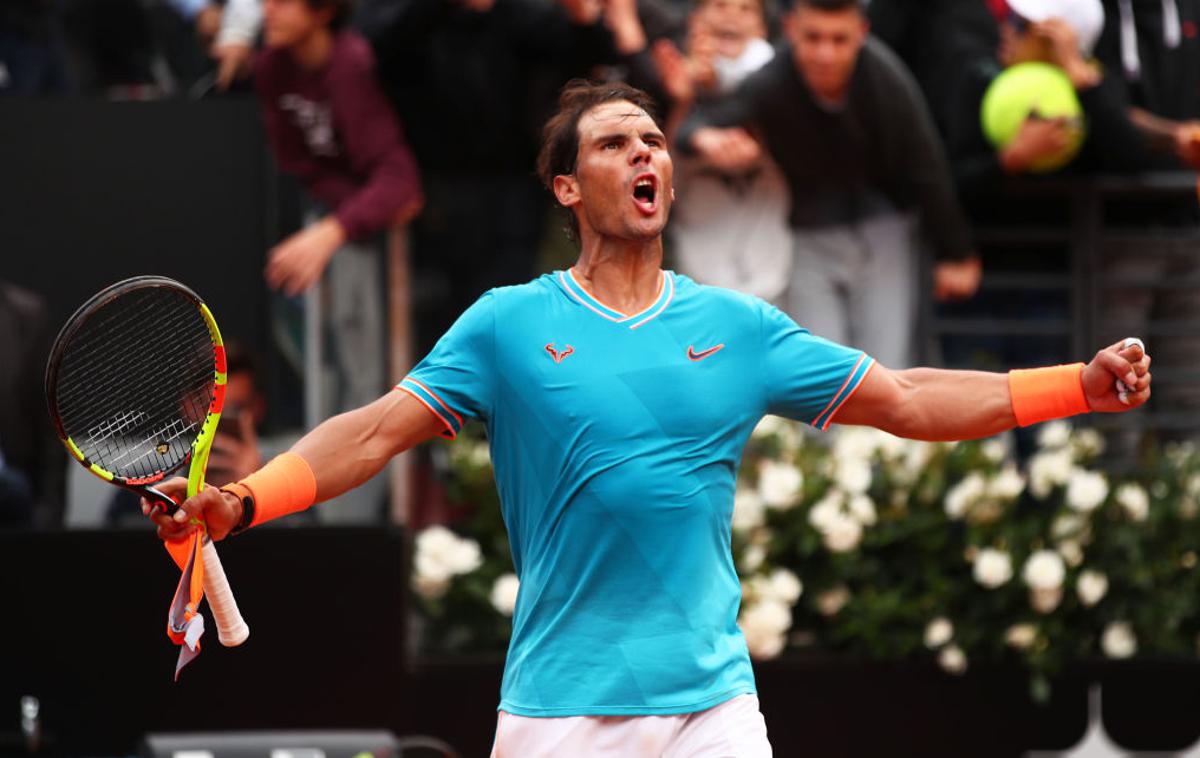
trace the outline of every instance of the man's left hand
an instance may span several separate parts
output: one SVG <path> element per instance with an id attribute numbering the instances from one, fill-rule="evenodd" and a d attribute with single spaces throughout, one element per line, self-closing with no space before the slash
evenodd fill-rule
<path id="1" fill-rule="evenodd" d="M 292 235 L 270 251 L 266 274 L 267 282 L 274 288 L 281 289 L 289 295 L 295 295 L 306 291 L 318 281 L 333 254 L 345 242 L 345 233 L 337 218 L 330 216 Z"/>
<path id="2" fill-rule="evenodd" d="M 1093 360 L 1084 368 L 1081 379 L 1086 399 L 1093 412 L 1123 412 L 1143 405 L 1150 397 L 1151 374 L 1149 370 L 1151 359 L 1137 343 L 1125 348 L 1124 339 L 1098 352 Z M 1122 402 L 1116 386 L 1116 381 L 1122 381 L 1127 388 L 1126 402 Z"/>

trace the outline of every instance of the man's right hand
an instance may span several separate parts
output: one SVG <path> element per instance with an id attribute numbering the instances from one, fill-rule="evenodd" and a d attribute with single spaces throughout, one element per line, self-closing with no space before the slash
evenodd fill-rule
<path id="1" fill-rule="evenodd" d="M 704 127 L 696 130 L 692 135 L 691 146 L 707 165 L 720 171 L 731 174 L 739 174 L 744 173 L 758 166 L 763 158 L 763 152 L 757 141 L 744 129 L 739 127 L 727 128 Z"/>
<path id="2" fill-rule="evenodd" d="M 1071 141 L 1073 127 L 1064 119 L 1044 119 L 1031 116 L 1025 119 L 1013 141 L 999 153 L 1000 162 L 1006 172 L 1013 174 L 1027 172 L 1036 161 L 1053 155 L 1067 149 Z"/>
<path id="3" fill-rule="evenodd" d="M 177 542 L 183 540 L 197 529 L 192 519 L 203 521 L 210 536 L 215 542 L 223 539 L 241 520 L 243 513 L 242 503 L 237 496 L 208 485 L 194 497 L 186 499 L 171 516 L 160 509 L 154 508 L 143 498 L 141 502 L 142 510 L 156 525 L 159 538 L 165 541 Z M 188 481 L 182 477 L 176 477 L 156 486 L 162 493 L 177 501 L 185 497 Z"/>

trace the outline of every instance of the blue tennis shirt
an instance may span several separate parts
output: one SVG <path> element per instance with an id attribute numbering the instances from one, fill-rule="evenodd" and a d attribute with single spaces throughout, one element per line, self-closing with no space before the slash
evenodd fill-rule
<path id="1" fill-rule="evenodd" d="M 491 290 L 474 303 L 398 387 L 416 397 L 445 424 L 444 436 L 453 437 L 468 417 L 486 423 L 497 485 L 520 584 L 499 709 L 522 716 L 681 714 L 702 710 L 756 689 L 746 645 L 737 625 L 741 589 L 731 554 L 731 518 L 736 475 L 744 443 L 764 413 L 800 419 L 824 430 L 874 364 L 865 354 L 816 337 L 761 300 L 663 272 L 659 298 L 641 314 L 623 315 L 590 295 L 568 271 L 547 274 L 527 284 Z"/>

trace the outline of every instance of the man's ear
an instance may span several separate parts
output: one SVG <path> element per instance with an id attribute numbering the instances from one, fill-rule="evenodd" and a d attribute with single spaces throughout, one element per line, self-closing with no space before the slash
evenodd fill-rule
<path id="1" fill-rule="evenodd" d="M 556 175 L 553 181 L 553 189 L 557 200 L 561 206 L 568 208 L 580 203 L 580 196 L 578 180 L 572 175 Z"/>

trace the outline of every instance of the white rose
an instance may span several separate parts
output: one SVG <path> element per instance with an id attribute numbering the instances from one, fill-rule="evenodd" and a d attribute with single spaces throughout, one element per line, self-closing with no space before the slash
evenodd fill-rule
<path id="1" fill-rule="evenodd" d="M 987 494 L 992 497 L 1007 501 L 1015 500 L 1024 490 L 1026 484 L 1025 479 L 1018 471 L 1015 465 L 1010 464 L 1003 467 L 998 474 L 991 478 L 987 485 Z"/>
<path id="2" fill-rule="evenodd" d="M 752 658 L 759 660 L 776 659 L 783 650 L 786 644 L 786 637 L 783 633 L 775 632 L 764 629 L 747 629 L 743 628 L 743 636 L 747 645 L 748 651 Z"/>
<path id="3" fill-rule="evenodd" d="M 1106 594 L 1108 587 L 1108 579 L 1104 573 L 1093 570 L 1086 570 L 1081 573 L 1077 579 L 1076 588 L 1079 599 L 1084 606 L 1091 607 L 1100 601 Z"/>
<path id="4" fill-rule="evenodd" d="M 883 457 L 888 460 L 898 460 L 902 458 L 906 455 L 908 447 L 906 440 L 881 430 L 874 430 L 878 440 L 878 448 Z"/>
<path id="5" fill-rule="evenodd" d="M 1193 497 L 1200 497 L 1200 473 L 1197 473 L 1190 476 L 1186 484 L 1186 489 L 1189 495 Z"/>
<path id="6" fill-rule="evenodd" d="M 512 616 L 516 604 L 520 582 L 514 573 L 507 573 L 497 578 L 490 593 L 490 600 L 493 607 L 504 616 Z"/>
<path id="7" fill-rule="evenodd" d="M 738 624 L 743 630 L 768 631 L 781 634 L 789 629 L 792 623 L 792 613 L 789 606 L 776 600 L 768 598 L 761 598 L 744 609 L 739 619 Z"/>
<path id="8" fill-rule="evenodd" d="M 1038 434 L 1038 445 L 1044 449 L 1056 449 L 1064 447 L 1071 441 L 1071 425 L 1067 422 L 1060 420 L 1056 420 L 1043 425 Z"/>
<path id="9" fill-rule="evenodd" d="M 823 616 L 830 617 L 837 615 L 850 599 L 850 593 L 847 587 L 840 585 L 823 592 L 817 597 L 817 604 L 818 610 Z"/>
<path id="10" fill-rule="evenodd" d="M 976 581 L 986 588 L 993 589 L 1006 583 L 1012 578 L 1013 572 L 1011 556 L 1006 552 L 990 548 L 985 548 L 979 551 L 974 564 L 973 575 Z"/>
<path id="11" fill-rule="evenodd" d="M 1145 489 L 1136 483 L 1127 483 L 1120 486 L 1115 493 L 1115 499 L 1133 521 L 1145 521 L 1149 513 L 1149 496 Z"/>
<path id="12" fill-rule="evenodd" d="M 1112 622 L 1106 628 L 1102 636 L 1101 644 L 1104 654 L 1111 658 L 1120 659 L 1131 657 L 1137 652 L 1137 640 L 1130 624 L 1126 622 Z"/>
<path id="13" fill-rule="evenodd" d="M 762 526 L 764 522 L 765 512 L 763 501 L 757 491 L 746 488 L 739 488 L 735 493 L 733 506 L 732 527 L 736 530 L 749 530 Z"/>
<path id="14" fill-rule="evenodd" d="M 1103 436 L 1096 430 L 1092 428 L 1086 428 L 1076 431 L 1072 436 L 1072 443 L 1077 452 L 1080 456 L 1089 458 L 1097 456 L 1103 452 L 1105 447 L 1105 442 Z"/>
<path id="15" fill-rule="evenodd" d="M 972 472 L 948 491 L 945 498 L 944 506 L 947 516 L 956 520 L 963 518 L 969 510 L 986 492 L 986 481 L 979 472 Z"/>
<path id="16" fill-rule="evenodd" d="M 865 493 L 870 487 L 872 480 L 871 464 L 866 460 L 859 458 L 841 458 L 836 460 L 834 474 L 834 479 L 838 486 L 846 492 L 852 494 L 858 494 Z"/>
<path id="17" fill-rule="evenodd" d="M 915 481 L 925 469 L 932 457 L 936 449 L 933 443 L 911 440 L 906 442 L 906 450 L 903 463 L 903 469 L 907 474 L 907 481 Z"/>
<path id="18" fill-rule="evenodd" d="M 1008 645 L 1019 650 L 1025 650 L 1032 646 L 1036 640 L 1037 634 L 1036 628 L 1030 624 L 1016 624 L 1009 628 L 1005 635 L 1005 640 Z"/>
<path id="19" fill-rule="evenodd" d="M 1038 453 L 1031 458 L 1029 465 L 1029 478 L 1030 490 L 1037 498 L 1042 499 L 1046 498 L 1055 486 L 1066 484 L 1070 478 L 1073 470 L 1073 461 L 1070 450 L 1064 449 Z"/>
<path id="20" fill-rule="evenodd" d="M 1055 588 L 1045 589 L 1031 589 L 1029 595 L 1031 606 L 1038 612 L 1044 614 L 1048 614 L 1054 611 L 1061 602 L 1063 595 L 1063 588 L 1060 586 Z"/>
<path id="21" fill-rule="evenodd" d="M 836 490 L 832 490 L 811 507 L 808 516 L 808 520 L 811 526 L 819 531 L 824 532 L 828 527 L 842 512 L 843 494 Z"/>
<path id="22" fill-rule="evenodd" d="M 1086 536 L 1087 521 L 1084 516 L 1073 513 L 1064 513 L 1055 519 L 1051 527 L 1051 536 L 1057 540 L 1077 536 L 1083 540 Z"/>
<path id="23" fill-rule="evenodd" d="M 751 434 L 751 438 L 756 440 L 774 436 L 778 434 L 786 434 L 786 430 L 790 430 L 789 423 L 786 419 L 773 415 L 765 415 L 757 424 Z"/>
<path id="24" fill-rule="evenodd" d="M 996 437 L 984 441 L 981 445 L 981 452 L 986 459 L 995 464 L 999 464 L 1007 457 L 1008 451 L 1008 445 L 1006 439 L 1000 437 Z"/>
<path id="25" fill-rule="evenodd" d="M 1051 590 L 1061 588 L 1065 575 L 1065 566 L 1062 557 L 1056 552 L 1044 549 L 1035 552 L 1027 560 L 1024 567 L 1022 576 L 1026 585 L 1035 590 Z"/>
<path id="26" fill-rule="evenodd" d="M 472 464 L 478 467 L 483 467 L 491 464 L 490 449 L 487 443 L 481 442 L 474 445 L 470 450 L 469 459 Z"/>
<path id="27" fill-rule="evenodd" d="M 852 426 L 839 427 L 833 441 L 832 454 L 835 459 L 846 459 L 869 460 L 875 453 L 880 445 L 880 439 L 878 431 L 870 427 Z"/>
<path id="28" fill-rule="evenodd" d="M 936 649 L 941 647 L 953 639 L 954 629 L 952 623 L 944 617 L 938 617 L 929 622 L 925 630 L 924 637 L 924 644 L 931 649 Z"/>
<path id="29" fill-rule="evenodd" d="M 855 549 L 861 541 L 863 529 L 862 524 L 857 520 L 839 511 L 826 525 L 823 531 L 823 542 L 826 548 L 832 552 L 839 553 L 848 552 Z"/>
<path id="30" fill-rule="evenodd" d="M 1084 556 L 1081 544 L 1076 540 L 1064 540 L 1056 546 L 1058 552 L 1069 566 L 1076 567 L 1082 563 Z"/>
<path id="31" fill-rule="evenodd" d="M 861 523 L 865 528 L 874 525 L 877 521 L 877 513 L 874 503 L 868 495 L 864 494 L 859 494 L 851 497 L 848 503 L 848 508 L 851 515 Z"/>
<path id="32" fill-rule="evenodd" d="M 1066 496 L 1067 505 L 1078 512 L 1090 512 L 1103 503 L 1108 494 L 1109 489 L 1106 478 L 1103 473 L 1089 471 L 1082 469 L 1076 469 L 1070 476 Z"/>
<path id="33" fill-rule="evenodd" d="M 443 580 L 455 575 L 469 573 L 477 569 L 482 563 L 480 546 L 473 540 L 461 538 L 443 526 L 435 525 L 424 530 L 417 535 L 414 563 L 418 576 L 430 581 Z"/>
<path id="34" fill-rule="evenodd" d="M 428 576 L 418 573 L 413 576 L 412 585 L 415 591 L 424 598 L 431 600 L 437 599 L 443 596 L 449 588 L 450 582 L 449 577 L 440 578 Z"/>
<path id="35" fill-rule="evenodd" d="M 792 572 L 783 568 L 778 568 L 772 572 L 769 578 L 768 591 L 770 597 L 778 601 L 791 605 L 795 604 L 803 592 L 803 585 L 797 576 Z"/>
<path id="36" fill-rule="evenodd" d="M 456 543 L 446 554 L 443 559 L 451 572 L 457 575 L 471 573 L 482 565 L 481 549 L 478 543 L 470 539 L 459 539 Z"/>
<path id="37" fill-rule="evenodd" d="M 746 573 L 751 573 L 757 570 L 766 558 L 766 550 L 765 546 L 757 544 L 750 544 L 745 550 L 739 563 L 739 567 Z"/>
<path id="38" fill-rule="evenodd" d="M 791 464 L 765 460 L 759 466 L 759 493 L 765 506 L 769 508 L 787 509 L 796 505 L 803 485 L 803 476 L 799 469 Z"/>
<path id="39" fill-rule="evenodd" d="M 961 675 L 967 670 L 968 662 L 965 654 L 957 645 L 949 645 L 941 650 L 938 656 L 938 663 L 946 672 L 956 675 Z"/>

